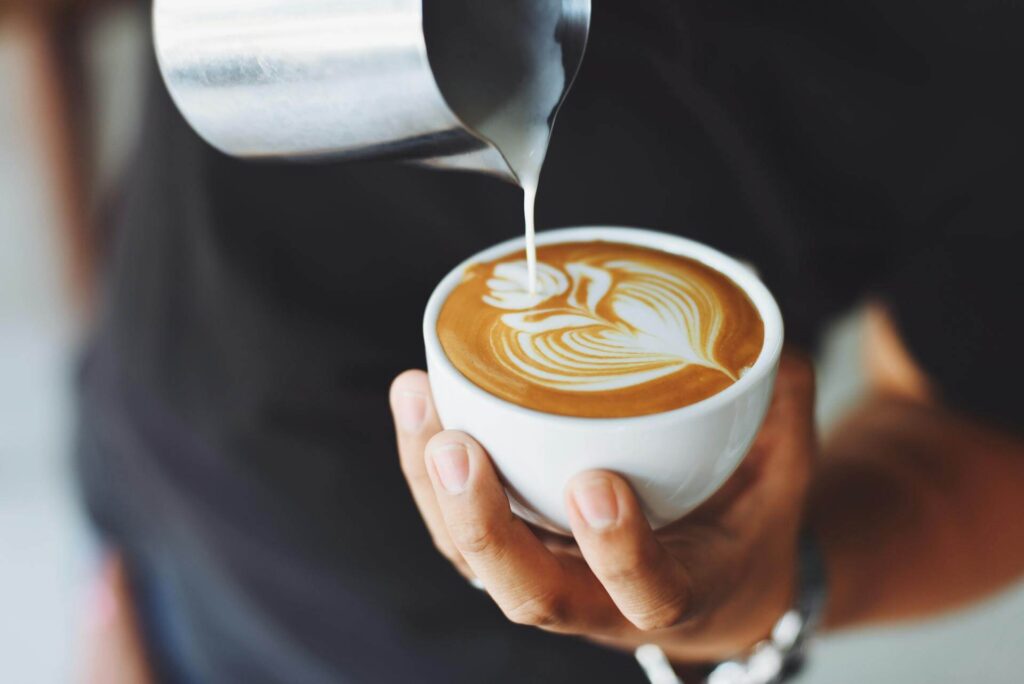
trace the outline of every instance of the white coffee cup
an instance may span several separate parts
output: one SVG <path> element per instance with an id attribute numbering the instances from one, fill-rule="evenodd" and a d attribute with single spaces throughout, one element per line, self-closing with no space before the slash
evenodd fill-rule
<path id="1" fill-rule="evenodd" d="M 783 342 L 783 321 L 775 299 L 749 267 L 709 247 L 681 237 L 646 230 L 612 227 L 588 227 L 547 231 L 538 235 L 538 245 L 571 242 L 608 241 L 642 246 L 692 258 L 724 274 L 744 290 L 757 309 L 764 323 L 764 346 L 754 365 L 732 386 L 698 403 L 654 415 L 606 419 L 570 417 L 545 413 L 519 406 L 490 394 L 463 376 L 447 358 L 436 331 L 441 308 L 469 265 L 494 260 L 524 249 L 524 239 L 514 239 L 483 251 L 460 265 L 441 281 L 427 305 L 424 324 L 427 361 L 434 401 L 443 427 L 469 433 L 487 450 L 504 480 L 515 512 L 531 522 L 563 533 L 570 527 L 564 504 L 564 490 L 570 479 L 581 472 L 596 469 L 610 470 L 625 476 L 634 488 L 652 525 L 657 528 L 678 520 L 713 494 L 732 474 L 744 458 L 760 428 L 770 402 Z"/>

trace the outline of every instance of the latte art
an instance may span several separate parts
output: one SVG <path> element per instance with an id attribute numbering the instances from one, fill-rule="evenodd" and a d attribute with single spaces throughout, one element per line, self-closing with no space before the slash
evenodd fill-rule
<path id="1" fill-rule="evenodd" d="M 546 388 L 581 391 L 608 391 L 638 385 L 695 364 L 716 370 L 735 380 L 736 376 L 714 359 L 714 345 L 721 329 L 722 311 L 713 293 L 701 286 L 629 260 L 565 263 L 564 272 L 542 263 L 545 286 L 538 286 L 538 296 L 521 296 L 529 280 L 526 262 L 512 262 L 497 266 L 483 302 L 499 308 L 528 311 L 504 314 L 492 329 L 491 352 L 507 371 Z M 569 292 L 563 304 L 546 308 L 548 300 Z"/>
<path id="2" fill-rule="evenodd" d="M 437 327 L 443 346 L 455 366 L 472 381 L 498 396 L 537 410 L 580 416 L 623 416 L 668 410 L 701 400 L 733 384 L 756 359 L 763 341 L 763 325 L 754 307 L 738 287 L 722 275 L 693 260 L 632 246 L 597 242 L 547 246 L 540 249 L 535 290 L 531 292 L 528 264 L 520 254 L 495 263 L 474 265 L 444 307 Z"/>

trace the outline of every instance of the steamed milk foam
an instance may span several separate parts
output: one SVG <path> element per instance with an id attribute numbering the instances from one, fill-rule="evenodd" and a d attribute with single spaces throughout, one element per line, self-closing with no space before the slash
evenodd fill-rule
<path id="1" fill-rule="evenodd" d="M 764 344 L 764 325 L 755 307 L 743 291 L 727 277 L 694 260 L 638 246 L 606 242 L 551 244 L 540 248 L 537 288 L 530 292 L 528 266 L 523 253 L 471 266 L 446 302 L 438 319 L 437 332 L 446 354 L 456 368 L 476 385 L 507 401 L 544 412 L 584 417 L 622 417 L 664 412 L 700 401 L 730 387 L 757 359 Z"/>

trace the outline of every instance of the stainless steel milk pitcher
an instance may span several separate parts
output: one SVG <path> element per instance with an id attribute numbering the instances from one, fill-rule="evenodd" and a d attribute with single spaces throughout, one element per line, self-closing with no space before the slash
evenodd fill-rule
<path id="1" fill-rule="evenodd" d="M 482 131 L 480 123 L 526 81 L 556 69 L 565 76 L 555 84 L 557 97 L 546 117 L 549 127 L 581 63 L 590 26 L 591 0 L 155 0 L 153 33 L 160 67 L 174 101 L 195 130 L 213 146 L 238 157 L 401 158 L 444 167 L 480 171 L 516 180 L 502 155 Z"/>

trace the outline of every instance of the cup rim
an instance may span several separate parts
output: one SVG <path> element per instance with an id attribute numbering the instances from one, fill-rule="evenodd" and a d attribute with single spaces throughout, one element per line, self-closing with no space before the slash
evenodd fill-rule
<path id="1" fill-rule="evenodd" d="M 711 247 L 684 237 L 652 230 L 617 226 L 589 226 L 549 230 L 537 233 L 537 245 L 599 241 L 616 242 L 650 248 L 693 259 L 728 277 L 751 299 L 764 324 L 764 343 L 755 363 L 739 380 L 720 392 L 694 403 L 664 412 L 634 416 L 610 417 L 584 417 L 549 413 L 519 405 L 490 393 L 469 380 L 450 360 L 436 332 L 438 316 L 449 295 L 460 282 L 466 269 L 473 264 L 492 261 L 525 248 L 525 237 L 510 239 L 479 252 L 462 262 L 444 277 L 429 298 L 424 317 L 423 332 L 429 360 L 443 366 L 461 387 L 480 400 L 497 404 L 506 410 L 536 419 L 564 423 L 575 423 L 588 428 L 669 422 L 707 414 L 732 401 L 758 384 L 761 379 L 774 372 L 781 354 L 784 336 L 784 327 L 781 312 L 774 297 L 751 267 Z"/>

